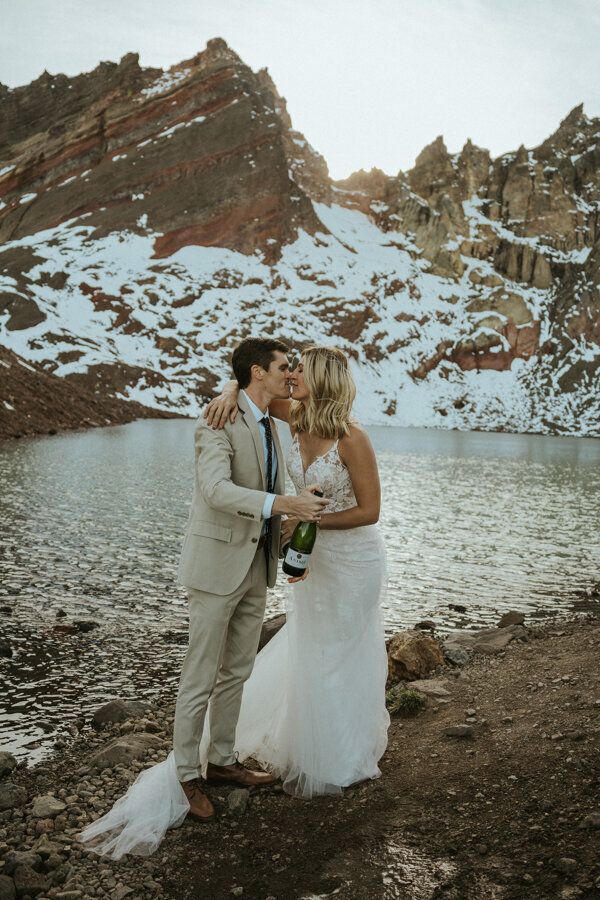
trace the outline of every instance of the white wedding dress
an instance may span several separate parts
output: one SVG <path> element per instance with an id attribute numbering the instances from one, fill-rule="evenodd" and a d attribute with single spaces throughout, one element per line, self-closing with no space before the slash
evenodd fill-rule
<path id="1" fill-rule="evenodd" d="M 287 623 L 257 656 L 252 674 L 245 685 L 236 735 L 236 748 L 242 761 L 250 756 L 282 779 L 284 791 L 306 799 L 320 793 L 340 793 L 345 786 L 381 775 L 377 764 L 386 747 L 389 718 L 385 704 L 387 662 L 381 613 L 381 598 L 385 583 L 385 558 L 382 540 L 375 525 L 342 530 L 320 530 L 312 553 L 308 579 L 295 584 L 287 606 Z M 166 760 L 144 771 L 105 816 L 88 826 L 78 837 L 92 851 L 118 859 L 125 853 L 148 855 L 156 849 L 167 829 L 180 825 L 190 807 L 177 778 L 172 751 Z M 330 502 L 326 512 L 337 512 L 357 505 L 349 474 L 340 458 L 336 443 L 304 471 L 297 438 L 293 440 L 287 460 L 289 474 L 298 493 L 308 484 L 318 482 Z M 207 715 L 200 757 L 204 768 L 209 740 Z"/>

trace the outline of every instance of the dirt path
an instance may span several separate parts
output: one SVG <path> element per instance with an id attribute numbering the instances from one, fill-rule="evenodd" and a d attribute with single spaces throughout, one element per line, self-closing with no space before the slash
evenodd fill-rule
<path id="1" fill-rule="evenodd" d="M 190 822 L 170 833 L 151 859 L 129 857 L 117 863 L 87 853 L 71 837 L 81 825 L 105 811 L 150 758 L 120 772 L 95 773 L 88 767 L 91 753 L 118 733 L 134 728 L 132 721 L 99 733 L 82 735 L 58 756 L 30 770 L 17 769 L 1 781 L 24 785 L 30 798 L 51 791 L 67 803 L 64 825 L 57 818 L 48 838 L 62 843 L 62 857 L 43 862 L 39 870 L 47 882 L 37 898 L 151 898 L 218 900 L 295 900 L 333 896 L 338 900 L 418 900 L 500 898 L 600 897 L 600 681 L 599 677 L 600 617 L 596 609 L 575 620 L 554 622 L 527 630 L 527 641 L 512 641 L 503 655 L 473 657 L 464 669 L 443 668 L 449 703 L 430 702 L 414 719 L 392 719 L 387 752 L 381 763 L 382 778 L 347 790 L 343 796 L 301 801 L 289 797 L 276 787 L 250 793 L 244 813 L 230 812 L 228 801 L 232 788 L 210 789 L 219 814 L 213 825 Z M 0 874 L 11 850 L 35 849 L 40 836 L 27 804 L 0 814 Z M 153 759 L 166 755 L 171 740 L 172 698 L 145 720 L 162 744 Z M 475 732 L 469 739 L 445 736 L 444 727 L 464 723 L 469 709 Z"/>

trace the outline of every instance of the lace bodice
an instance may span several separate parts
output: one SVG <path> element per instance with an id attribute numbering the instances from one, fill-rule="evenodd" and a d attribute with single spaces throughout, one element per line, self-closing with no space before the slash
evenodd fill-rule
<path id="1" fill-rule="evenodd" d="M 297 433 L 293 439 L 287 457 L 287 470 L 298 494 L 308 485 L 312 483 L 319 483 L 325 496 L 330 502 L 326 509 L 328 513 L 341 511 L 357 506 L 349 472 L 339 456 L 337 439 L 330 449 L 316 458 L 304 472 Z"/>

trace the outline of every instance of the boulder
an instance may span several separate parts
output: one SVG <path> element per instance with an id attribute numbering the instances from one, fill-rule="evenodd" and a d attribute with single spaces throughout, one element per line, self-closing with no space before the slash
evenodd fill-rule
<path id="1" fill-rule="evenodd" d="M 525 636 L 525 630 L 522 625 L 513 624 L 506 627 L 498 628 L 481 629 L 477 631 L 463 631 L 450 633 L 442 645 L 445 652 L 457 650 L 480 652 L 487 654 L 495 654 L 505 649 L 509 642 L 515 638 Z"/>
<path id="2" fill-rule="evenodd" d="M 17 765 L 17 761 L 15 757 L 10 753 L 3 750 L 0 754 L 0 777 L 8 774 L 15 769 Z"/>
<path id="3" fill-rule="evenodd" d="M 34 897 L 41 893 L 45 892 L 50 886 L 50 879 L 46 876 L 37 872 L 28 865 L 23 865 L 16 868 L 13 878 L 17 895 L 21 897 L 25 896 Z"/>
<path id="4" fill-rule="evenodd" d="M 503 628 L 512 625 L 523 625 L 525 620 L 524 614 L 514 611 L 510 611 L 503 615 L 498 623 L 498 627 Z"/>
<path id="5" fill-rule="evenodd" d="M 64 849 L 63 845 L 49 840 L 47 834 L 43 834 L 36 842 L 34 845 L 34 851 L 44 859 L 46 859 L 54 854 L 60 854 Z"/>
<path id="6" fill-rule="evenodd" d="M 16 896 L 16 888 L 13 880 L 5 875 L 0 874 L 0 900 L 15 900 Z"/>
<path id="7" fill-rule="evenodd" d="M 74 625 L 78 631 L 82 633 L 86 633 L 98 627 L 99 627 L 99 623 L 95 621 L 91 620 L 85 620 L 79 619 L 74 621 Z"/>
<path id="8" fill-rule="evenodd" d="M 134 894 L 134 889 L 126 885 L 120 884 L 111 892 L 111 900 L 122 900 L 130 895 Z M 60 900 L 59 896 L 56 900 Z M 73 897 L 72 900 L 76 900 Z"/>
<path id="9" fill-rule="evenodd" d="M 258 652 L 270 641 L 286 622 L 286 614 L 284 613 L 273 617 L 263 623 L 258 648 Z"/>
<path id="10" fill-rule="evenodd" d="M 27 792 L 21 786 L 10 783 L 0 785 L 0 811 L 21 807 L 27 802 Z"/>
<path id="11" fill-rule="evenodd" d="M 472 737 L 474 733 L 473 725 L 463 724 L 453 726 L 449 726 L 443 729 L 443 733 L 448 736 L 457 737 Z"/>
<path id="12" fill-rule="evenodd" d="M 27 866 L 35 870 L 40 868 L 42 861 L 41 856 L 32 850 L 26 851 L 10 851 L 6 856 L 4 860 L 4 865 L 3 872 L 7 875 L 12 875 L 19 866 Z"/>
<path id="13" fill-rule="evenodd" d="M 131 718 L 141 718 L 145 716 L 149 705 L 147 703 L 139 701 L 125 701 L 119 699 L 108 702 L 93 713 L 92 722 L 93 727 L 98 728 L 105 724 L 121 723 Z"/>
<path id="14" fill-rule="evenodd" d="M 462 667 L 468 662 L 470 655 L 468 651 L 460 647 L 454 647 L 448 648 L 444 646 L 443 654 L 445 660 L 453 665 Z"/>
<path id="15" fill-rule="evenodd" d="M 66 804 L 62 801 L 51 795 L 39 795 L 33 799 L 32 815 L 37 818 L 42 819 L 54 818 L 66 809 Z"/>
<path id="16" fill-rule="evenodd" d="M 395 682 L 399 680 L 412 681 L 422 678 L 434 670 L 437 665 L 443 663 L 443 657 L 439 647 L 431 637 L 413 632 L 402 632 L 393 635 L 390 639 L 387 646 L 389 679 Z"/>
<path id="17" fill-rule="evenodd" d="M 410 688 L 417 691 L 421 694 L 439 703 L 446 703 L 451 701 L 451 693 L 443 686 L 447 683 L 447 679 L 425 679 L 421 680 L 411 681 Z"/>
<path id="18" fill-rule="evenodd" d="M 162 746 L 162 739 L 142 731 L 130 734 L 124 735 L 112 741 L 105 747 L 93 754 L 90 760 L 90 764 L 101 770 L 105 768 L 113 768 L 118 765 L 130 763 L 133 759 L 142 759 L 149 749 L 157 748 Z"/>

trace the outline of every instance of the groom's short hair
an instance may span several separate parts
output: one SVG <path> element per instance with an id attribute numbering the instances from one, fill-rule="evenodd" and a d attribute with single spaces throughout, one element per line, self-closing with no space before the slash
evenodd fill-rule
<path id="1" fill-rule="evenodd" d="M 232 357 L 232 366 L 235 377 L 241 389 L 249 386 L 251 379 L 251 369 L 252 365 L 258 365 L 267 371 L 273 359 L 273 355 L 276 350 L 285 353 L 289 353 L 289 348 L 281 341 L 269 338 L 246 338 L 240 342 L 234 350 Z"/>

